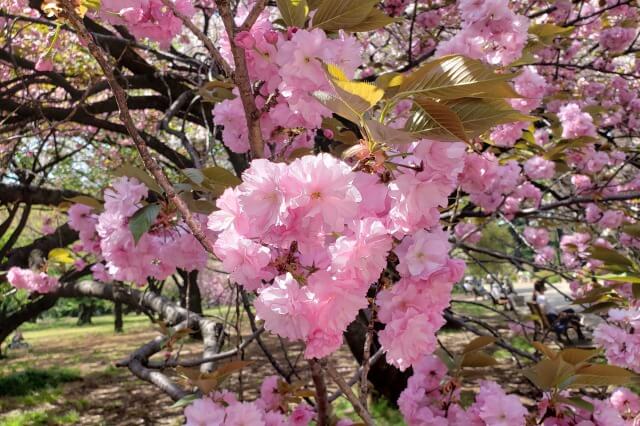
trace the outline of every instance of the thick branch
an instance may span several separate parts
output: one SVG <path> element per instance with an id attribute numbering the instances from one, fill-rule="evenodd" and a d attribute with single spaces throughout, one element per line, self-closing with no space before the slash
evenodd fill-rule
<path id="1" fill-rule="evenodd" d="M 330 426 L 331 407 L 329 403 L 326 384 L 324 379 L 322 365 L 321 367 L 320 362 L 316 358 L 309 360 L 311 375 L 315 388 L 316 400 L 317 422 L 317 426 Z"/>
<path id="2" fill-rule="evenodd" d="M 236 29 L 229 2 L 228 0 L 217 0 L 218 9 L 227 33 L 235 65 L 235 70 L 233 74 L 233 78 L 234 82 L 238 88 L 243 106 L 248 129 L 249 142 L 253 158 L 259 158 L 263 157 L 264 151 L 264 146 L 260 124 L 260 112 L 256 106 L 251 86 L 245 54 L 244 50 L 236 45 L 234 38 L 236 34 Z"/>
<path id="3" fill-rule="evenodd" d="M 182 198 L 180 198 L 160 166 L 150 153 L 144 140 L 136 128 L 128 108 L 125 92 L 116 79 L 112 66 L 107 59 L 104 52 L 94 41 L 75 12 L 73 6 L 69 0 L 63 0 L 65 13 L 72 25 L 78 32 L 78 36 L 86 45 L 92 56 L 96 59 L 110 84 L 120 111 L 120 118 L 131 137 L 142 159 L 145 166 L 165 192 L 167 197 L 177 207 L 194 236 L 210 254 L 214 254 L 213 244 L 206 236 L 199 221 L 195 218 Z"/>
<path id="4" fill-rule="evenodd" d="M 72 243 L 78 239 L 78 233 L 70 228 L 67 223 L 58 228 L 51 234 L 37 239 L 28 245 L 11 250 L 7 255 L 7 260 L 4 264 L 0 265 L 0 270 L 7 270 L 13 266 L 23 267 L 24 268 L 29 267 L 29 259 L 36 251 L 42 258 L 46 258 L 48 254 L 52 249 L 66 246 Z"/>
<path id="5" fill-rule="evenodd" d="M 337 372 L 334 366 L 330 363 L 328 363 L 326 369 L 329 375 L 346 397 L 351 403 L 357 413 L 361 418 L 366 426 L 371 426 L 375 425 L 370 413 L 367 410 L 362 403 L 353 392 L 342 376 Z"/>
<path id="6" fill-rule="evenodd" d="M 55 206 L 70 198 L 84 194 L 70 190 L 61 190 L 23 185 L 13 185 L 0 183 L 0 204 L 20 202 L 24 202 L 35 205 L 42 205 Z"/>

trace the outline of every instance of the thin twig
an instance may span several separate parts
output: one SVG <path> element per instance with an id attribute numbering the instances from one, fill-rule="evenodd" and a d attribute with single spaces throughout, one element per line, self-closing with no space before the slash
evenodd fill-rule
<path id="1" fill-rule="evenodd" d="M 316 400 L 317 426 L 330 426 L 331 407 L 328 400 L 327 387 L 324 379 L 322 367 L 317 359 L 314 358 L 309 360 L 311 375 L 315 388 Z"/>
<path id="2" fill-rule="evenodd" d="M 231 76 L 232 73 L 231 68 L 221 55 L 219 51 L 215 47 L 209 37 L 200 30 L 191 19 L 186 16 L 179 11 L 177 9 L 174 3 L 169 0 L 162 0 L 163 4 L 170 9 L 175 16 L 179 18 L 190 31 L 201 41 L 212 56 L 216 64 L 220 66 L 226 76 Z"/>
<path id="3" fill-rule="evenodd" d="M 131 137 L 140 155 L 145 166 L 165 192 L 168 199 L 177 207 L 194 236 L 210 254 L 215 256 L 212 242 L 206 236 L 202 229 L 200 222 L 196 220 L 183 199 L 179 197 L 169 180 L 158 163 L 153 157 L 137 129 L 129 111 L 126 98 L 126 93 L 117 81 L 112 66 L 102 48 L 97 45 L 89 33 L 81 19 L 75 12 L 74 7 L 69 0 L 61 0 L 64 10 L 64 15 L 76 30 L 79 37 L 99 64 L 108 82 L 111 87 L 119 109 L 119 116 Z"/>
<path id="4" fill-rule="evenodd" d="M 261 114 L 255 103 L 244 50 L 235 43 L 236 28 L 230 6 L 229 0 L 217 0 L 216 3 L 227 33 L 235 65 L 235 70 L 233 74 L 233 80 L 238 89 L 243 106 L 248 129 L 249 144 L 251 148 L 251 154 L 254 159 L 263 157 L 264 151 L 264 145 L 260 123 Z"/>
<path id="5" fill-rule="evenodd" d="M 326 364 L 326 369 L 329 375 L 353 406 L 356 412 L 367 426 L 373 426 L 375 424 L 371 415 L 366 408 L 353 392 L 349 385 L 345 382 L 341 375 L 337 372 L 334 366 L 330 362 Z"/>

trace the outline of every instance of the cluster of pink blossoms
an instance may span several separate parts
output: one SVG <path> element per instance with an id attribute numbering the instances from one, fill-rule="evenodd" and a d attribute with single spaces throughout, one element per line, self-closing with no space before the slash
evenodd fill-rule
<path id="1" fill-rule="evenodd" d="M 448 382 L 446 366 L 435 356 L 429 355 L 424 357 L 417 363 L 413 367 L 414 374 L 409 378 L 407 387 L 399 397 L 398 404 L 405 420 L 409 426 L 468 426 L 472 425 L 485 426 L 524 426 L 527 414 L 527 410 L 516 395 L 507 395 L 496 382 L 486 381 L 481 382 L 479 392 L 474 403 L 466 410 L 459 404 L 460 398 L 460 388 L 453 388 L 453 393 L 448 388 L 452 385 Z"/>
<path id="2" fill-rule="evenodd" d="M 593 410 L 578 408 L 573 405 L 564 403 L 552 403 L 546 393 L 543 398 L 538 404 L 538 417 L 544 419 L 537 423 L 546 426 L 631 426 L 635 424 L 634 420 L 640 413 L 640 401 L 639 396 L 626 388 L 618 388 L 611 393 L 609 397 L 601 400 L 589 397 L 582 398 L 593 405 Z"/>
<path id="3" fill-rule="evenodd" d="M 529 20 L 524 16 L 519 15 L 510 10 L 507 0 L 459 0 L 458 7 L 462 21 L 461 30 L 450 39 L 439 44 L 436 54 L 441 55 L 456 53 L 477 59 L 482 59 L 491 64 L 506 66 L 519 58 L 527 41 Z"/>
<path id="4" fill-rule="evenodd" d="M 552 403 L 548 394 L 544 394 L 543 398 L 538 404 L 537 413 L 530 414 L 516 395 L 507 395 L 497 383 L 490 381 L 482 381 L 474 403 L 466 409 L 460 405 L 460 387 L 454 387 L 451 378 L 447 377 L 447 368 L 436 356 L 431 355 L 425 357 L 413 366 L 414 374 L 409 378 L 407 387 L 400 396 L 398 404 L 406 422 L 410 426 L 523 426 L 531 421 L 546 426 L 631 426 L 635 417 L 640 413 L 640 396 L 625 388 L 617 388 L 605 399 L 584 398 L 594 406 L 593 412 L 564 403 Z"/>
<path id="5" fill-rule="evenodd" d="M 535 251 L 534 263 L 541 265 L 551 263 L 555 258 L 556 253 L 554 248 L 548 244 L 550 240 L 548 231 L 543 228 L 536 228 L 527 226 L 524 230 L 523 235 L 524 239 L 528 242 Z"/>
<path id="6" fill-rule="evenodd" d="M 457 239 L 463 242 L 467 243 L 474 244 L 478 243 L 481 239 L 482 235 L 478 228 L 475 224 L 468 222 L 460 222 L 455 226 L 454 230 L 454 234 Z"/>
<path id="7" fill-rule="evenodd" d="M 287 406 L 282 397 L 278 392 L 278 376 L 270 376 L 265 379 L 261 386 L 261 397 L 254 402 L 241 402 L 231 393 L 227 391 L 217 392 L 197 400 L 187 407 L 184 412 L 186 419 L 185 426 L 241 426 L 245 425 L 258 426 L 307 426 L 315 416 L 314 410 L 306 404 L 301 404 L 295 407 L 290 413 L 286 413 L 283 408 Z"/>
<path id="8" fill-rule="evenodd" d="M 547 160 L 542 157 L 538 156 L 534 156 L 526 161 L 523 168 L 525 173 L 529 178 L 534 180 L 545 179 L 551 179 L 555 174 L 555 164 L 553 161 Z"/>
<path id="9" fill-rule="evenodd" d="M 592 118 L 590 114 L 582 111 L 579 105 L 575 103 L 569 103 L 559 109 L 558 115 L 563 129 L 562 133 L 562 137 L 568 139 L 576 138 L 584 136 L 589 136 L 594 137 L 597 135 L 595 126 Z"/>
<path id="10" fill-rule="evenodd" d="M 180 34 L 182 27 L 182 21 L 174 15 L 172 11 L 160 0 L 103 0 L 100 5 L 99 17 L 114 25 L 124 25 L 137 38 L 145 38 L 159 43 L 162 48 L 168 48 L 173 38 Z M 193 16 L 195 9 L 190 0 L 173 0 L 176 10 L 187 17 Z"/>
<path id="11" fill-rule="evenodd" d="M 128 224 L 131 218 L 143 205 L 142 201 L 148 196 L 148 188 L 134 178 L 122 177 L 113 181 L 110 188 L 105 189 L 104 211 L 99 214 L 93 213 L 91 207 L 79 203 L 69 209 L 69 224 L 71 228 L 78 231 L 83 250 L 93 254 L 104 260 L 105 264 L 98 263 L 93 269 L 95 278 L 105 281 L 109 280 L 128 281 L 141 285 L 146 285 L 148 276 L 161 280 L 165 279 L 175 272 L 177 268 L 186 270 L 203 269 L 207 260 L 206 252 L 181 221 L 177 221 L 161 212 L 152 228 L 143 234 L 136 244 Z"/>
<path id="12" fill-rule="evenodd" d="M 599 35 L 599 42 L 602 48 L 612 52 L 620 52 L 627 48 L 635 38 L 637 31 L 635 27 L 624 28 L 624 27 L 617 26 L 610 28 L 601 31 Z"/>
<path id="13" fill-rule="evenodd" d="M 594 330 L 594 340 L 599 346 L 604 348 L 606 358 L 611 364 L 631 369 L 640 373 L 640 309 L 637 307 L 632 307 L 628 309 L 612 309 L 608 311 L 608 323 L 602 323 Z"/>
<path id="14" fill-rule="evenodd" d="M 393 249 L 398 259 L 397 269 L 402 279 L 390 288 L 383 289 L 378 295 L 379 319 L 387 325 L 379 335 L 389 361 L 404 370 L 422 355 L 435 349 L 435 333 L 443 324 L 442 311 L 449 303 L 451 286 L 462 277 L 464 263 L 448 257 L 450 246 L 445 232 L 439 226 L 439 207 L 446 205 L 448 196 L 456 186 L 465 150 L 464 145 L 423 140 L 415 144 L 413 154 L 405 160 L 409 164 L 421 164 L 421 170 L 400 173 L 388 183 L 383 183 L 378 175 L 355 171 L 346 163 L 326 154 L 303 157 L 287 164 L 255 159 L 244 174 L 242 184 L 226 191 L 217 201 L 218 210 L 209 216 L 209 228 L 220 233 L 215 243 L 215 251 L 232 280 L 259 294 L 254 306 L 267 329 L 285 338 L 305 341 L 307 358 L 328 356 L 342 344 L 342 334 L 359 310 L 368 306 L 367 291 L 387 266 L 389 252 Z"/>
<path id="15" fill-rule="evenodd" d="M 585 218 L 588 223 L 594 223 L 604 228 L 614 229 L 620 227 L 626 220 L 626 216 L 624 212 L 619 210 L 608 210 L 604 211 L 594 203 L 587 204 L 585 211 Z"/>
<path id="16" fill-rule="evenodd" d="M 11 267 L 7 274 L 7 281 L 14 287 L 20 289 L 24 289 L 28 291 L 42 294 L 54 291 L 58 288 L 59 282 L 57 278 L 48 275 L 44 272 L 35 272 L 30 269 L 25 269 L 17 267 Z"/>
<path id="17" fill-rule="evenodd" d="M 501 165 L 495 155 L 489 152 L 479 154 L 473 153 L 466 155 L 464 169 L 460 177 L 461 188 L 469 194 L 471 201 L 489 213 L 500 209 L 508 218 L 528 204 L 535 208 L 539 205 L 542 195 L 539 189 L 530 182 L 524 180 L 521 173 L 521 166 L 514 160 L 510 160 Z"/>
<path id="18" fill-rule="evenodd" d="M 331 111 L 324 107 L 312 94 L 317 91 L 332 91 L 321 63 L 337 64 L 350 79 L 361 62 L 361 46 L 353 36 L 342 35 L 332 40 L 320 29 L 309 30 L 293 29 L 285 33 L 275 31 L 267 18 L 263 15 L 249 32 L 242 32 L 236 36 L 236 43 L 244 49 L 250 77 L 253 82 L 262 82 L 255 100 L 258 107 L 262 112 L 260 123 L 263 137 L 271 142 L 266 145 L 271 154 L 282 154 L 286 149 L 288 153 L 297 148 L 312 146 L 313 136 L 311 129 L 320 128 L 323 118 L 331 116 Z M 219 102 L 214 108 L 214 123 L 223 126 L 223 141 L 232 151 L 241 153 L 249 150 L 248 135 L 244 111 L 240 98 Z M 233 64 L 233 59 L 230 53 L 227 40 L 223 39 L 223 56 Z M 282 129 L 302 129 L 298 134 L 290 134 Z"/>
<path id="19" fill-rule="evenodd" d="M 526 67 L 520 75 L 514 79 L 514 87 L 517 93 L 523 97 L 510 100 L 510 103 L 514 108 L 523 113 L 528 113 L 537 108 L 541 105 L 547 86 L 546 80 L 543 76 L 539 75 L 535 68 L 531 67 Z M 516 141 L 521 138 L 523 134 L 523 130 L 529 126 L 528 122 L 519 121 L 521 122 L 508 123 L 499 125 L 494 128 L 490 135 L 492 141 L 497 145 L 503 147 L 513 147 Z"/>

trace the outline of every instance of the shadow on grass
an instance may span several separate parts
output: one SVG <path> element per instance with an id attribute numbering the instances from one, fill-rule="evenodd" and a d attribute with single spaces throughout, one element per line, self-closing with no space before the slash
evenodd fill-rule
<path id="1" fill-rule="evenodd" d="M 63 383 L 81 380 L 79 373 L 74 370 L 66 368 L 58 368 L 54 367 L 45 370 L 29 368 L 23 371 L 13 373 L 0 377 L 0 397 L 7 396 L 7 397 L 24 396 L 45 388 L 55 387 Z"/>

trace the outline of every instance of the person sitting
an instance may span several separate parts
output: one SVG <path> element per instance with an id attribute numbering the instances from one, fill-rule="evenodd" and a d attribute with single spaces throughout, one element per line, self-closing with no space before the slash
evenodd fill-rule
<path id="1" fill-rule="evenodd" d="M 18 330 L 16 330 L 8 347 L 10 349 L 22 349 L 27 348 L 29 347 L 28 343 L 24 340 L 23 334 Z"/>
<path id="2" fill-rule="evenodd" d="M 465 294 L 468 294 L 473 293 L 474 287 L 473 278 L 470 276 L 465 276 L 462 285 Z"/>
<path id="3" fill-rule="evenodd" d="M 559 340 L 561 340 L 561 333 L 565 335 L 568 341 L 567 329 L 571 328 L 575 329 L 579 340 L 585 340 L 585 337 L 582 332 L 581 328 L 580 319 L 573 309 L 565 309 L 560 312 L 549 303 L 545 295 L 546 288 L 544 280 L 539 280 L 534 283 L 534 289 L 532 299 L 539 307 L 541 311 L 547 318 L 550 325 L 557 335 Z"/>
<path id="4" fill-rule="evenodd" d="M 488 293 L 484 287 L 482 281 L 474 276 L 472 283 L 473 285 L 474 300 L 477 300 L 478 297 L 482 298 L 480 299 L 485 299 L 488 294 Z"/>
<path id="5" fill-rule="evenodd" d="M 507 293 L 499 281 L 494 281 L 491 285 L 491 295 L 495 303 L 503 306 L 507 310 L 515 310 L 514 304 L 510 293 Z"/>

